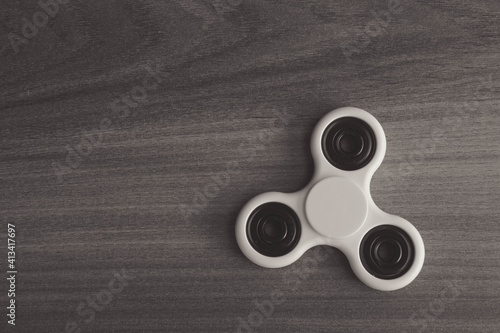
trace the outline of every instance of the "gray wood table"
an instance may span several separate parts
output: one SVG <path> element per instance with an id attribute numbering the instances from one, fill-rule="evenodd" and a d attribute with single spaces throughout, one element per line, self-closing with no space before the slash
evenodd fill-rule
<path id="1" fill-rule="evenodd" d="M 228 0 L 44 1 L 2 2 L 0 13 L 0 102 L 1 116 L 0 163 L 1 265 L 0 303 L 3 332 L 500 332 L 500 46 L 500 3 L 496 1 L 328 1 Z M 308 143 L 315 124 L 329 110 L 348 105 L 368 110 L 381 122 L 387 137 L 387 153 L 370 186 L 375 203 L 383 210 L 410 220 L 421 233 L 426 247 L 426 261 L 418 278 L 406 288 L 392 292 L 378 292 L 359 282 L 341 251 L 321 246 L 307 252 L 297 263 L 282 269 L 264 269 L 252 263 L 240 252 L 234 237 L 235 218 L 245 202 L 259 193 L 270 191 L 290 192 L 303 188 L 314 172 Z M 8 230 L 9 223 L 15 226 L 15 297 L 9 295 Z M 15 326 L 7 324 L 10 300 L 15 299 Z"/>

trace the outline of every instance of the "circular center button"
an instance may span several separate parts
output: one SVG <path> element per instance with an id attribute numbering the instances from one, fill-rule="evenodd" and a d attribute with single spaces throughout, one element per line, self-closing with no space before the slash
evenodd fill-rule
<path id="1" fill-rule="evenodd" d="M 272 215 L 265 219 L 264 219 L 260 225 L 260 234 L 263 241 L 270 244 L 277 243 L 281 241 L 286 238 L 287 234 L 287 226 L 285 220 L 279 216 L 275 215 Z"/>
<path id="2" fill-rule="evenodd" d="M 374 247 L 372 256 L 375 260 L 380 266 L 386 266 L 384 265 L 392 266 L 400 261 L 402 254 L 402 249 L 401 245 L 393 240 L 389 239 L 384 239 L 378 241 Z"/>
<path id="3" fill-rule="evenodd" d="M 339 238 L 348 236 L 359 230 L 365 221 L 367 215 L 368 207 L 367 201 L 364 193 L 360 187 L 349 179 L 340 177 L 331 177 L 323 180 L 314 185 L 309 192 L 305 204 L 306 215 L 310 223 L 316 231 L 325 236 Z"/>
<path id="4" fill-rule="evenodd" d="M 351 134 L 346 134 L 339 137 L 338 142 L 341 151 L 346 154 L 352 154 L 361 152 L 363 145 L 362 138 L 359 138 Z"/>

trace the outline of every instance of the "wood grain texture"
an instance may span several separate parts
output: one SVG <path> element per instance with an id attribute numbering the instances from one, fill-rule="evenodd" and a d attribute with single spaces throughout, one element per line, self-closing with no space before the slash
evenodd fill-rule
<path id="1" fill-rule="evenodd" d="M 2 245 L 9 222 L 18 228 L 17 327 L 6 326 L 7 285 L 3 277 L 0 293 L 2 324 L 8 332 L 64 332 L 69 322 L 76 322 L 82 332 L 238 332 L 246 332 L 240 321 L 252 321 L 257 332 L 500 332 L 500 98 L 500 5 L 498 1 L 400 1 L 401 12 L 384 19 L 388 1 L 173 0 L 116 1 L 74 0 L 60 6 L 44 25 L 23 40 L 23 17 L 31 21 L 40 8 L 36 2 L 2 2 L 0 20 L 1 193 L 0 198 Z M 256 267 L 239 251 L 234 236 L 234 223 L 240 207 L 254 195 L 273 190 L 286 192 L 301 189 L 312 175 L 313 165 L 308 146 L 313 126 L 328 111 L 346 104 L 363 108 L 379 119 L 386 133 L 388 146 L 386 157 L 371 183 L 374 200 L 383 210 L 406 218 L 419 229 L 426 245 L 426 260 L 420 276 L 400 292 L 378 292 L 364 286 L 353 274 L 344 255 L 336 249 L 312 269 L 303 268 L 316 255 L 312 249 L 291 267 L 273 270 Z M 86 299 L 106 289 L 115 272 L 123 269 L 134 279 L 91 319 Z M 286 296 L 265 318 L 257 315 L 258 304 L 268 301 L 276 290 Z M 93 128 L 95 144 L 82 149 L 83 158 L 70 155 Z M 119 99 L 137 97 L 127 108 Z M 147 68 L 158 71 L 161 76 L 153 79 Z M 54 167 L 66 172 L 58 177 Z"/>

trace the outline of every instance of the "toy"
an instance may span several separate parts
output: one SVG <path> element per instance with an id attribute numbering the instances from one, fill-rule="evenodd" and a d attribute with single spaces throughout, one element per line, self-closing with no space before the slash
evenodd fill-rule
<path id="1" fill-rule="evenodd" d="M 238 244 L 244 254 L 257 265 L 270 268 L 284 267 L 296 261 L 309 249 L 318 245 L 328 245 L 339 249 L 346 255 L 355 274 L 365 284 L 375 289 L 387 291 L 403 288 L 415 279 L 422 267 L 425 253 L 423 241 L 417 229 L 405 219 L 384 212 L 375 205 L 370 193 L 370 180 L 383 160 L 386 149 L 386 141 L 384 132 L 379 122 L 366 111 L 352 107 L 343 107 L 330 112 L 319 121 L 312 134 L 311 148 L 315 169 L 312 179 L 303 189 L 293 193 L 269 192 L 256 196 L 245 205 L 238 216 L 236 226 L 236 236 Z"/>

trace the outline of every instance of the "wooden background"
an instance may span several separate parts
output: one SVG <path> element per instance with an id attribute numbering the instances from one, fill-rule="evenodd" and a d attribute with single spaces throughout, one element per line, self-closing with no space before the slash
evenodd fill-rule
<path id="1" fill-rule="evenodd" d="M 399 12 L 387 17 L 388 1 L 183 0 L 165 1 L 73 0 L 60 6 L 45 20 L 36 1 L 2 1 L 0 12 L 0 66 L 1 150 L 0 155 L 2 256 L 6 256 L 7 222 L 17 225 L 17 326 L 6 325 L 7 283 L 1 278 L 2 332 L 68 332 L 73 321 L 82 332 L 465 332 L 500 332 L 500 117 L 499 113 L 500 71 L 500 3 L 496 1 L 400 1 Z M 315 258 L 312 250 L 292 266 L 274 270 L 257 267 L 241 254 L 234 237 L 235 218 L 242 205 L 254 195 L 273 190 L 288 192 L 302 188 L 312 175 L 313 165 L 308 146 L 313 126 L 327 111 L 346 105 L 361 107 L 374 115 L 386 131 L 388 147 L 385 160 L 372 181 L 372 196 L 382 209 L 410 220 L 422 234 L 426 247 L 426 260 L 420 276 L 406 288 L 393 292 L 379 292 L 366 287 L 354 276 L 344 255 L 336 249 L 314 268 L 303 268 L 307 258 Z M 134 279 L 91 319 L 76 312 L 78 306 L 107 288 L 114 272 L 123 270 Z M 265 303 L 275 291 L 286 297 L 266 317 L 258 315 L 256 302 Z M 79 160 L 73 154 L 89 131 L 98 126 L 94 143 Z M 150 67 L 159 71 L 161 83 L 139 96 Z M 130 107 L 112 107 L 117 99 L 126 98 L 134 93 L 140 102 L 129 101 Z M 34 14 L 40 28 L 28 30 Z M 252 328 L 244 328 L 242 321 L 254 323 Z M 298 276 L 294 286 L 285 281 Z"/>

